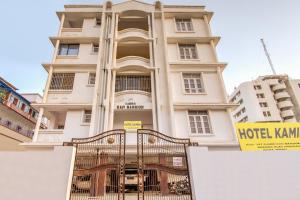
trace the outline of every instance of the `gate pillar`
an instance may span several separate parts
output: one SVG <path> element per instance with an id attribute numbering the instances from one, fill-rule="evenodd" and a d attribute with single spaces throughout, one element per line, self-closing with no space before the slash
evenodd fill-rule
<path id="1" fill-rule="evenodd" d="M 164 196 L 169 194 L 168 181 L 168 173 L 160 170 L 160 190 L 162 195 L 164 195 Z M 167 161 L 166 156 L 165 154 L 159 154 L 159 164 L 163 165 L 167 165 Z"/>

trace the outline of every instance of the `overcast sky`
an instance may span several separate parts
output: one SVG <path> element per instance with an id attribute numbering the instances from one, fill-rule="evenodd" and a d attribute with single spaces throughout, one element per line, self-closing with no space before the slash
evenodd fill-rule
<path id="1" fill-rule="evenodd" d="M 289 75 L 293 78 L 300 78 L 300 24 L 300 0 L 182 0 L 163 0 L 164 4 L 182 4 L 205 5 L 208 10 L 215 12 L 214 16 L 211 23 L 213 34 L 222 38 L 217 48 L 220 61 L 229 63 L 224 72 L 224 78 L 228 93 L 232 92 L 234 87 L 239 85 L 239 83 L 253 79 L 260 75 L 270 74 L 271 70 L 269 66 L 260 42 L 260 38 L 264 38 L 276 69 L 277 73 L 284 73 Z M 20 92 L 38 92 L 42 94 L 47 75 L 40 63 L 45 62 L 50 62 L 52 56 L 53 48 L 47 37 L 56 35 L 58 30 L 59 22 L 54 11 L 63 10 L 63 4 L 74 3 L 101 3 L 101 1 L 91 0 L 9 0 L 1 2 L 0 7 L 1 30 L 0 33 L 0 75 L 20 89 Z"/>

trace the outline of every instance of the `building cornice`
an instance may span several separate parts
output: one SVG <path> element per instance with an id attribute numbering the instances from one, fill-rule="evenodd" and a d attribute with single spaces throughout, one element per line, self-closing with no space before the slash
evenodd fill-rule
<path id="1" fill-rule="evenodd" d="M 217 110 L 221 110 L 233 108 L 237 106 L 238 106 L 238 104 L 230 103 L 190 103 L 174 102 L 174 109 L 177 110 L 197 109 Z"/>
<path id="2" fill-rule="evenodd" d="M 54 36 L 56 37 L 49 37 L 50 40 L 54 47 L 56 44 L 57 40 L 59 40 L 65 43 L 77 43 L 81 44 L 85 43 L 89 44 L 87 43 L 98 43 L 99 41 L 99 37 L 74 37 L 62 36 L 58 37 Z"/>

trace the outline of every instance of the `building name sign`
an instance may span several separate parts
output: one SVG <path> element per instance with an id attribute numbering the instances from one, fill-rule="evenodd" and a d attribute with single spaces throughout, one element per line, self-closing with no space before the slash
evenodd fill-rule
<path id="1" fill-rule="evenodd" d="M 134 109 L 132 110 L 140 109 L 144 109 L 144 105 L 137 105 L 136 102 L 135 103 L 133 99 L 129 99 L 128 101 L 123 104 L 125 105 L 117 105 L 116 108 L 120 110 L 127 110 Z"/>
<path id="2" fill-rule="evenodd" d="M 300 150 L 300 123 L 236 123 L 236 133 L 238 137 L 240 145 L 242 151 L 253 151 L 264 150 L 262 151 L 271 150 Z"/>

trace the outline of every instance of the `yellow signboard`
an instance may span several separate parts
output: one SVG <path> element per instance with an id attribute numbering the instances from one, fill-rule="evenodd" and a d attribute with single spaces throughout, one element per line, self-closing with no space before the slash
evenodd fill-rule
<path id="1" fill-rule="evenodd" d="M 124 129 L 127 129 L 125 130 L 130 129 L 141 129 L 142 125 L 142 122 L 140 121 L 124 121 Z"/>
<path id="2" fill-rule="evenodd" d="M 300 123 L 236 123 L 236 133 L 239 140 L 240 146 L 242 151 L 247 151 L 270 150 L 300 150 Z"/>

